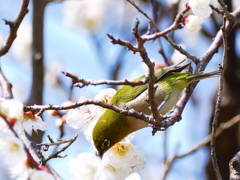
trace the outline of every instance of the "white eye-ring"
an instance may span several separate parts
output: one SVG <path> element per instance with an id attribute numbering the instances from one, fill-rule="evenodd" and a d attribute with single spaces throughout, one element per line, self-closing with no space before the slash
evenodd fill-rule
<path id="1" fill-rule="evenodd" d="M 110 146 L 110 140 L 106 139 L 105 139 L 102 144 L 102 145 L 101 149 L 105 149 L 105 148 Z"/>

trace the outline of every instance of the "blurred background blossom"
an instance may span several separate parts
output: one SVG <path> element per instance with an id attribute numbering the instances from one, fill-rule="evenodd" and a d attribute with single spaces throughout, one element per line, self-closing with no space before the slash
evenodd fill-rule
<path id="1" fill-rule="evenodd" d="M 108 79 L 133 79 L 146 73 L 146 65 L 142 63 L 140 57 L 131 53 L 124 48 L 116 45 L 112 45 L 106 33 L 112 34 L 116 37 L 135 43 L 131 30 L 137 17 L 140 21 L 140 30 L 142 34 L 148 31 L 148 22 L 138 11 L 125 1 L 113 0 L 67 0 L 62 2 L 55 2 L 46 6 L 44 18 L 44 55 L 45 73 L 44 104 L 62 104 L 68 100 L 78 101 L 81 96 L 93 99 L 95 95 L 108 86 L 89 86 L 82 89 L 78 88 L 71 89 L 72 83 L 70 79 L 63 76 L 61 71 L 72 72 L 82 78 L 95 80 Z M 146 163 L 145 168 L 140 174 L 143 179 L 158 179 L 163 170 L 162 164 L 164 157 L 162 153 L 164 141 L 167 140 L 167 159 L 175 153 L 182 153 L 204 138 L 208 133 L 208 126 L 211 109 L 212 98 L 214 91 L 209 88 L 217 84 L 217 79 L 210 79 L 200 82 L 194 93 L 195 101 L 190 100 L 183 114 L 183 120 L 167 130 L 166 134 L 159 132 L 152 138 L 151 129 L 147 128 L 137 132 L 132 142 L 140 150 L 146 154 Z M 32 31 L 32 3 L 30 3 L 29 12 L 18 30 L 18 35 L 9 53 L 0 59 L 0 65 L 6 76 L 12 84 L 15 98 L 27 103 L 30 94 L 31 84 L 31 75 Z M 187 51 L 198 56 L 205 52 L 211 42 L 216 29 L 213 22 L 221 24 L 222 19 L 213 14 L 209 18 L 205 18 L 200 30 L 196 32 L 190 32 L 185 28 L 169 35 Z M 206 179 L 205 167 L 208 161 L 208 148 L 202 148 L 194 154 L 176 162 L 169 174 L 168 179 L 194 179 L 199 180 Z M 87 152 L 94 153 L 92 146 L 80 131 L 64 124 L 64 138 L 70 138 L 79 132 L 79 139 L 66 151 L 67 157 L 63 159 L 55 159 L 49 162 L 64 179 L 68 179 L 71 174 L 70 170 L 62 171 L 70 160 L 78 158 L 79 153 Z M 158 13 L 160 30 L 168 27 L 173 20 L 174 14 L 183 10 L 188 0 L 177 1 L 173 0 L 158 1 L 158 7 L 164 7 Z M 0 19 L 14 20 L 21 2 L 14 0 L 0 0 Z M 43 141 L 47 141 L 46 135 L 51 134 L 52 138 L 56 139 L 60 136 L 59 128 L 55 122 L 58 118 L 44 113 L 43 118 L 49 127 L 44 136 Z M 157 63 L 164 64 L 162 56 L 158 52 L 159 46 L 157 41 L 145 43 L 149 57 Z M 176 62 L 186 58 L 171 48 L 167 42 L 162 41 L 163 48 L 169 58 Z M 221 48 L 207 68 L 207 72 L 216 68 L 222 57 Z M 148 1 L 137 0 L 136 3 L 152 18 L 152 13 Z M 3 21 L 0 25 L 0 44 L 2 45 L 8 33 L 8 28 Z M 233 10 L 240 6 L 239 0 L 233 0 Z M 217 6 L 217 0 L 212 0 L 212 4 Z M 178 2 L 178 10 L 174 11 Z M 1 162 L 4 159 L 0 155 Z M 194 166 L 197 161 L 198 167 Z M 51 154 L 51 151 L 46 154 Z"/>

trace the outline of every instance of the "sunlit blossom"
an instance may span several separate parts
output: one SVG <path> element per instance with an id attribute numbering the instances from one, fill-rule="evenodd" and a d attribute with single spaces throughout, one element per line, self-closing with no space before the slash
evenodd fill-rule
<path id="1" fill-rule="evenodd" d="M 67 124 L 71 126 L 73 128 L 77 129 L 81 128 L 82 129 L 86 128 L 97 115 L 96 111 L 95 110 L 95 106 L 93 105 L 87 105 L 85 106 L 81 106 L 77 108 L 73 109 L 72 109 L 68 112 L 66 120 Z M 81 97 L 78 102 L 82 102 L 86 100 L 88 100 L 84 97 Z"/>
<path id="2" fill-rule="evenodd" d="M 184 20 L 185 28 L 190 31 L 194 32 L 198 31 L 201 27 L 201 25 L 204 21 L 204 19 L 200 17 L 194 15 L 190 15 L 184 18 Z"/>
<path id="3" fill-rule="evenodd" d="M 45 122 L 43 122 L 41 117 L 30 111 L 29 112 L 25 112 L 24 114 L 24 118 L 22 122 L 23 129 L 26 130 L 30 131 L 31 134 L 32 130 L 39 130 L 43 131 L 47 129 L 47 126 Z"/>
<path id="4" fill-rule="evenodd" d="M 189 6 L 191 7 L 193 14 L 202 18 L 206 18 L 209 17 L 212 12 L 212 10 L 209 5 L 210 5 L 211 1 L 212 0 L 189 0 Z"/>
<path id="5" fill-rule="evenodd" d="M 102 161 L 103 161 L 105 167 L 115 174 L 115 177 L 120 180 L 125 178 L 131 174 L 135 172 L 138 172 L 144 169 L 144 167 L 146 160 L 145 154 L 137 149 L 138 148 L 129 142 L 120 142 L 116 144 L 104 154 Z"/>
<path id="6" fill-rule="evenodd" d="M 98 100 L 105 103 L 110 104 L 111 101 L 116 92 L 116 90 L 112 88 L 108 88 L 101 90 L 94 98 L 94 100 Z M 102 116 L 102 114 L 105 110 L 105 109 L 99 106 L 96 107 L 100 110 L 98 111 L 102 113 L 98 115 L 100 116 L 101 114 Z"/>
<path id="7" fill-rule="evenodd" d="M 12 99 L 8 99 L 0 98 L 0 115 L 7 119 L 10 123 L 14 122 L 13 125 L 17 120 L 21 120 L 23 117 L 23 104 L 20 102 L 16 100 Z"/>
<path id="8" fill-rule="evenodd" d="M 0 155 L 1 153 L 4 157 L 9 170 L 9 172 L 13 177 L 17 176 L 27 170 L 25 163 L 27 159 L 27 155 L 23 144 L 21 140 L 14 136 L 14 134 L 9 130 L 7 129 L 3 131 L 0 131 Z"/>
<path id="9" fill-rule="evenodd" d="M 94 126 L 99 118 L 103 113 L 106 110 L 103 108 L 98 106 L 92 105 L 85 105 L 87 106 L 83 106 L 73 109 L 72 109 L 67 113 L 67 117 L 66 120 L 67 124 L 73 128 L 82 130 L 87 140 L 90 140 L 88 141 L 92 142 L 92 131 Z M 94 100 L 98 100 L 106 103 L 110 103 L 111 100 L 116 91 L 113 89 L 108 88 L 101 91 L 95 96 Z M 81 97 L 78 102 L 84 102 L 82 101 L 88 100 L 84 97 Z"/>
<path id="10" fill-rule="evenodd" d="M 113 174 L 109 171 L 103 168 L 102 163 L 100 158 L 93 154 L 89 153 L 80 153 L 77 157 L 76 159 L 71 159 L 68 164 L 70 173 L 72 174 L 72 180 L 77 180 L 81 179 L 88 180 L 114 180 L 114 178 Z"/>

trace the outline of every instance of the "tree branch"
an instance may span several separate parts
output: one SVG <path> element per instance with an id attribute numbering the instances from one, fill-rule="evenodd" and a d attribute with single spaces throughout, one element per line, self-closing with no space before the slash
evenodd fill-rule
<path id="1" fill-rule="evenodd" d="M 93 86 L 100 85 L 124 85 L 137 86 L 142 85 L 148 83 L 148 78 L 143 79 L 145 80 L 139 81 L 130 81 L 126 79 L 121 81 L 111 80 L 100 80 L 96 81 L 79 78 L 75 75 L 67 72 L 61 72 L 66 76 L 72 78 L 73 82 L 75 87 L 79 87 L 80 88 L 90 85 L 95 85 Z"/>
<path id="2" fill-rule="evenodd" d="M 220 110 L 220 107 L 222 99 L 223 80 L 224 78 L 223 73 L 222 71 L 219 81 L 219 86 L 215 108 L 214 118 L 212 124 L 212 136 L 210 146 L 211 154 L 211 158 L 213 166 L 216 176 L 218 180 L 222 180 L 222 178 L 217 161 L 216 152 L 215 140 L 215 136 L 217 124 L 218 119 Z M 227 60 L 228 49 L 227 36 L 225 31 L 226 19 L 224 16 L 223 28 L 222 26 L 221 30 L 222 28 L 223 40 L 223 47 L 224 47 L 222 68 L 224 68 L 224 66 Z"/>
<path id="3" fill-rule="evenodd" d="M 58 146 L 63 144 L 68 143 L 67 145 L 61 148 L 56 152 L 52 154 L 46 158 L 44 158 L 41 151 L 40 152 L 40 148 L 39 151 L 38 152 L 42 158 L 41 162 L 44 166 L 50 159 L 57 158 L 61 158 L 66 157 L 66 155 L 64 156 L 60 156 L 59 154 L 64 151 L 77 139 L 78 135 L 75 135 L 73 138 L 64 140 L 58 140 L 58 142 L 54 142 L 50 136 L 48 136 L 48 137 L 50 141 L 50 143 L 43 143 L 37 144 L 38 149 L 39 148 L 42 146 L 45 146 L 44 151 L 48 151 L 49 147 L 52 146 Z"/>
<path id="4" fill-rule="evenodd" d="M 9 50 L 12 45 L 13 42 L 17 36 L 17 31 L 23 19 L 28 12 L 28 8 L 29 0 L 22 0 L 21 8 L 20 9 L 18 14 L 16 18 L 13 22 L 7 20 L 3 20 L 5 21 L 5 24 L 9 25 L 10 29 L 10 31 L 8 35 L 7 39 L 5 43 L 0 50 L 0 57 L 6 54 Z"/>
<path id="5" fill-rule="evenodd" d="M 154 67 L 154 63 L 152 62 L 151 61 L 144 46 L 145 41 L 140 35 L 138 31 L 139 22 L 137 18 L 135 26 L 133 27 L 132 32 L 134 35 L 137 41 L 137 43 L 138 51 L 143 61 L 148 67 L 149 72 L 148 73 L 147 78 L 149 79 L 148 88 L 148 97 L 147 101 L 149 102 L 149 109 L 150 107 L 154 120 L 155 118 L 155 123 L 158 124 L 162 121 L 162 116 L 159 114 L 158 109 L 158 105 L 155 100 L 155 91 L 156 89 L 155 84 L 156 80 Z"/>
<path id="6" fill-rule="evenodd" d="M 175 43 L 165 34 L 161 36 L 173 47 L 173 48 L 177 50 L 182 54 L 186 56 L 186 57 L 190 59 L 194 62 L 197 63 L 199 60 L 196 56 L 189 53 L 180 46 Z M 131 4 L 142 14 L 146 17 L 156 30 L 156 31 L 160 33 L 161 31 L 153 20 L 140 8 L 132 1 L 130 0 L 126 0 Z"/>
<path id="7" fill-rule="evenodd" d="M 175 106 L 174 110 L 170 117 L 162 122 L 161 121 L 160 127 L 167 128 L 173 125 L 177 122 L 181 120 L 181 115 L 185 106 L 193 91 L 198 83 L 199 82 L 192 82 L 187 88 Z M 218 52 L 218 50 L 222 44 L 223 43 L 222 39 L 223 37 L 222 30 L 219 30 L 211 45 L 203 55 L 199 57 L 199 63 L 197 63 L 197 66 L 194 73 L 196 73 L 204 71 L 207 65 L 212 58 L 214 54 Z M 236 24 L 240 22 L 240 8 L 238 8 L 238 9 L 231 13 L 234 17 L 230 22 L 228 19 L 225 28 L 226 35 L 228 35 L 234 27 Z"/>
<path id="8" fill-rule="evenodd" d="M 126 116 L 132 116 L 138 119 L 141 119 L 152 125 L 154 124 L 154 119 L 152 116 L 146 115 L 133 109 L 122 109 L 118 107 L 111 104 L 109 104 L 96 100 L 89 100 L 91 99 L 80 102 L 77 102 L 70 105 L 65 105 L 61 106 L 55 105 L 40 105 L 26 106 L 24 107 L 24 111 L 38 111 L 38 115 L 42 114 L 44 111 L 49 110 L 62 110 L 71 109 L 86 105 L 92 104 L 100 106 L 104 108 L 110 109 L 115 111 Z"/>

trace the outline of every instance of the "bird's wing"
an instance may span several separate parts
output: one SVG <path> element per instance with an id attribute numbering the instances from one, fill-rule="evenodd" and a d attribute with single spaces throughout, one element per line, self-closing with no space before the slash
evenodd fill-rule
<path id="1" fill-rule="evenodd" d="M 116 94 L 113 98 L 112 100 L 112 104 L 119 106 L 132 100 L 139 96 L 142 93 L 148 88 L 148 84 L 146 82 L 146 84 L 133 87 L 129 85 L 126 85 L 119 89 Z M 155 71 L 156 81 L 158 81 L 165 75 L 169 72 L 179 72 L 186 68 L 190 63 L 182 66 L 178 66 L 186 60 L 184 60 L 179 63 L 174 65 L 162 68 Z M 145 76 L 141 76 L 133 81 L 134 82 L 141 81 L 144 77 Z"/>
<path id="2" fill-rule="evenodd" d="M 166 74 L 169 72 L 180 72 L 188 66 L 190 65 L 190 63 L 184 64 L 186 65 L 178 66 L 181 64 L 186 60 L 184 60 L 182 61 L 177 64 L 170 66 L 159 69 L 155 71 L 155 75 L 157 79 L 156 81 L 157 81 L 161 78 Z"/>

